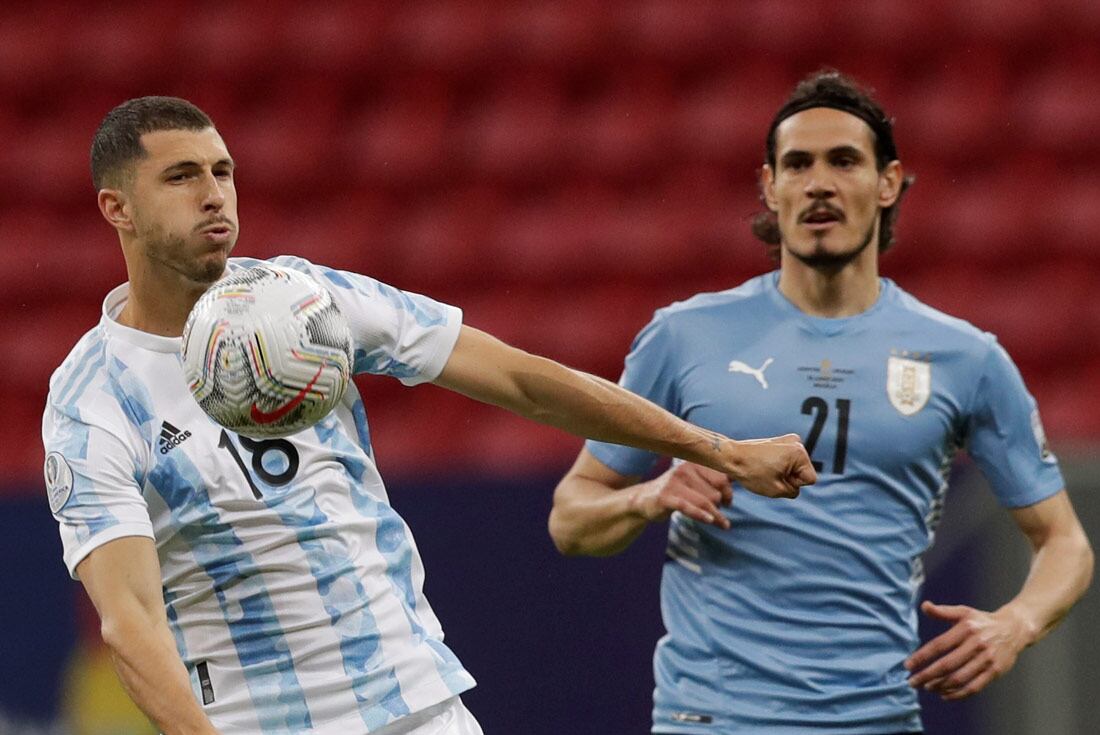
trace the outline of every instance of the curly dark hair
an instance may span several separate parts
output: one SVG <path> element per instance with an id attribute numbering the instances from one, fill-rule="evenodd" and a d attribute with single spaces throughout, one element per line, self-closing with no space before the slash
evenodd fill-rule
<path id="1" fill-rule="evenodd" d="M 790 116 L 807 109 L 822 107 L 837 109 L 859 117 L 871 128 L 877 170 L 882 171 L 888 163 L 899 158 L 893 136 L 893 123 L 870 93 L 849 77 L 834 69 L 822 69 L 801 81 L 774 117 L 766 138 L 766 163 L 774 170 L 776 163 L 776 132 L 779 125 Z M 766 209 L 753 217 L 752 233 L 764 243 L 773 257 L 778 258 L 781 240 L 778 222 L 774 212 Z M 893 229 L 902 196 L 915 179 L 907 175 L 902 182 L 898 198 L 892 205 L 881 210 L 878 249 L 881 254 L 895 244 Z"/>
<path id="2" fill-rule="evenodd" d="M 148 96 L 129 100 L 117 106 L 106 115 L 94 135 L 90 154 L 93 185 L 98 190 L 105 187 L 119 187 L 123 182 L 131 163 L 148 155 L 140 140 L 143 134 L 163 130 L 200 130 L 214 126 L 209 116 L 190 102 L 176 97 Z"/>

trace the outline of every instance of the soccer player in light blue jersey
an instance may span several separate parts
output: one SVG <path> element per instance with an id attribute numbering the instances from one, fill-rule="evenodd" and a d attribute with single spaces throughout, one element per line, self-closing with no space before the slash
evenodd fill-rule
<path id="1" fill-rule="evenodd" d="M 891 227 L 906 180 L 899 162 L 890 121 L 868 94 L 839 73 L 825 71 L 804 80 L 777 114 L 768 134 L 761 186 L 768 212 L 753 228 L 779 255 L 779 268 L 725 292 L 702 294 L 659 310 L 633 343 L 620 384 L 692 422 L 735 437 L 800 431 L 820 478 L 795 504 L 776 504 L 742 493 L 731 503 L 731 486 L 723 475 L 683 462 L 652 480 L 641 482 L 656 460 L 650 452 L 590 441 L 557 489 L 549 526 L 557 547 L 566 554 L 612 555 L 628 546 L 649 523 L 670 519 L 660 604 L 667 633 L 656 646 L 653 733 L 879 735 L 921 731 L 916 688 L 925 687 L 951 700 L 973 695 L 1011 668 L 1020 652 L 1052 630 L 1086 589 L 1092 574 L 1093 554 L 1068 498 L 1056 459 L 1046 446 L 1037 408 L 1014 365 L 992 335 L 926 306 L 877 273 L 879 253 L 892 242 Z M 1016 596 L 994 612 L 924 601 L 921 611 L 951 626 L 919 649 L 916 608 L 923 579 L 921 556 L 930 546 L 940 516 L 950 463 L 960 447 L 968 450 L 1034 550 L 1029 576 Z"/>
<path id="2" fill-rule="evenodd" d="M 128 101 L 108 114 L 93 139 L 92 170 L 100 211 L 120 237 L 130 280 L 107 295 L 99 324 L 84 336 L 53 376 L 43 422 L 46 485 L 52 512 L 59 523 L 67 568 L 84 584 L 102 620 L 102 634 L 126 690 L 166 735 L 229 733 L 244 735 L 479 735 L 480 728 L 458 697 L 475 683 L 443 641 L 442 629 L 422 593 L 423 569 L 409 529 L 391 507 L 374 461 L 363 402 L 352 386 L 340 407 L 315 426 L 286 439 L 256 441 L 231 434 L 209 420 L 189 394 L 181 365 L 180 336 L 190 309 L 206 289 L 226 274 L 257 262 L 229 257 L 239 232 L 233 160 L 209 117 L 183 99 L 151 97 Z M 816 475 L 797 436 L 742 443 L 693 426 L 618 386 L 510 347 L 462 323 L 461 310 L 360 276 L 284 256 L 274 262 L 309 274 L 330 291 L 352 328 L 356 372 L 388 375 L 410 385 L 429 381 L 579 435 L 624 442 L 701 463 L 771 497 L 792 497 Z"/>

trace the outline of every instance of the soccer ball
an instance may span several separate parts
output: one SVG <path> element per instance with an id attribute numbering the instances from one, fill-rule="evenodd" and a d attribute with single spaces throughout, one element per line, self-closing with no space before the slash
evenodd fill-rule
<path id="1" fill-rule="evenodd" d="M 285 437 L 312 426 L 326 416 L 341 401 L 350 380 L 352 363 L 351 338 L 347 323 L 327 289 L 302 273 L 268 263 L 239 271 L 214 284 L 195 304 L 185 324 L 182 340 L 183 366 L 189 389 L 203 410 L 217 423 L 231 431 L 255 439 Z"/>

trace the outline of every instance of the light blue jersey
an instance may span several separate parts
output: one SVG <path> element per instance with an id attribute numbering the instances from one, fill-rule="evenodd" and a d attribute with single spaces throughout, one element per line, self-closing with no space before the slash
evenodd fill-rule
<path id="1" fill-rule="evenodd" d="M 84 337 L 53 376 L 43 424 L 49 504 L 60 526 L 66 564 L 75 577 L 78 564 L 96 548 L 124 536 L 146 536 L 156 543 L 169 622 L 198 701 L 221 733 L 343 735 L 372 732 L 457 695 L 475 683 L 443 641 L 440 625 L 422 593 L 423 569 L 409 529 L 391 506 L 374 461 L 363 402 L 352 384 L 341 405 L 315 426 L 285 439 L 255 441 L 227 432 L 210 420 L 189 394 L 180 358 L 181 340 L 129 329 L 116 321 L 129 293 L 125 284 L 108 294 L 100 323 Z M 352 329 L 355 371 L 389 375 L 411 385 L 434 379 L 444 366 L 459 335 L 461 311 L 361 276 L 319 267 L 298 258 L 280 257 L 272 262 L 307 273 L 329 289 Z M 259 262 L 233 258 L 229 271 Z"/>
<path id="2" fill-rule="evenodd" d="M 667 632 L 655 651 L 654 733 L 877 734 L 920 730 L 917 694 L 908 686 L 903 661 L 918 645 L 916 604 L 923 579 L 921 556 L 932 542 L 944 500 L 948 470 L 957 449 L 964 446 L 985 472 L 1001 505 L 1011 508 L 1033 504 L 1058 492 L 1064 484 L 1055 458 L 1047 451 L 1035 403 L 1010 358 L 991 335 L 924 305 L 884 278 L 878 300 L 868 311 L 850 318 L 826 319 L 807 316 L 784 298 L 777 288 L 778 273 L 769 273 L 726 292 L 700 295 L 659 311 L 634 342 L 621 383 L 695 424 L 741 439 L 799 432 L 820 475 L 795 501 L 770 500 L 735 488 L 728 532 L 673 514 L 660 595 Z M 644 451 L 591 441 L 586 446 L 595 457 L 622 475 L 642 475 L 657 459 Z"/>

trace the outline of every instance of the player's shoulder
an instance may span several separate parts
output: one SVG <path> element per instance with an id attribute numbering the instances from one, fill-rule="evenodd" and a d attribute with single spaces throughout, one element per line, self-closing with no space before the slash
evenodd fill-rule
<path id="1" fill-rule="evenodd" d="M 100 413 L 109 412 L 108 394 L 103 389 L 109 378 L 111 355 L 110 341 L 108 331 L 101 322 L 86 333 L 76 344 L 50 378 L 46 405 L 64 415 L 76 417 L 93 412 Z"/>
<path id="2" fill-rule="evenodd" d="M 62 362 L 54 371 L 49 382 L 50 396 L 65 392 L 77 379 L 86 379 L 93 374 L 105 363 L 107 350 L 107 334 L 102 324 L 97 324 L 80 338 Z"/>
<path id="3" fill-rule="evenodd" d="M 991 333 L 983 330 L 964 319 L 951 315 L 925 303 L 890 280 L 884 279 L 894 293 L 893 303 L 894 311 L 892 318 L 907 320 L 911 326 L 921 331 L 953 342 L 962 347 L 969 347 L 976 351 L 985 354 L 996 342 L 996 337 Z"/>
<path id="4" fill-rule="evenodd" d="M 681 301 L 677 301 L 655 311 L 655 321 L 664 321 L 670 323 L 683 324 L 698 320 L 707 320 L 712 317 L 725 318 L 732 312 L 737 312 L 742 314 L 768 308 L 769 298 L 767 291 L 774 279 L 774 273 L 768 273 L 753 278 L 733 288 L 712 292 L 701 292 Z"/>

